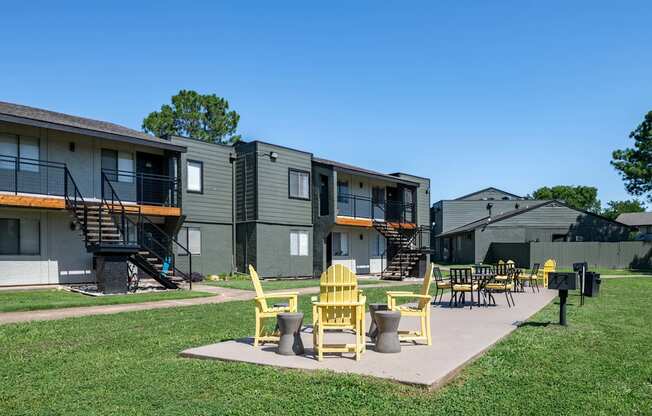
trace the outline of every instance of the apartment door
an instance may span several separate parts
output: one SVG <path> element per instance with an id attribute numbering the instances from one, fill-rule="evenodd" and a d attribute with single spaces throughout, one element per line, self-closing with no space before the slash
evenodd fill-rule
<path id="1" fill-rule="evenodd" d="M 332 253 L 332 233 L 329 233 L 327 237 L 324 240 L 325 262 L 325 266 L 324 270 L 332 265 L 333 256 Z"/>
<path id="2" fill-rule="evenodd" d="M 372 204 L 373 202 L 372 211 L 373 219 L 380 220 L 384 220 L 385 218 L 386 203 L 385 198 L 385 189 L 381 187 L 372 187 Z"/>
<path id="3" fill-rule="evenodd" d="M 170 182 L 161 176 L 166 175 L 165 157 L 149 153 L 137 152 L 137 173 L 142 175 L 138 175 L 137 180 L 137 187 L 138 201 L 145 204 L 162 205 L 167 201 L 170 189 Z"/>
<path id="4" fill-rule="evenodd" d="M 394 187 L 386 187 L 386 196 L 387 200 L 386 204 L 385 219 L 388 221 L 396 221 L 399 217 L 401 202 L 401 196 L 398 188 Z"/>

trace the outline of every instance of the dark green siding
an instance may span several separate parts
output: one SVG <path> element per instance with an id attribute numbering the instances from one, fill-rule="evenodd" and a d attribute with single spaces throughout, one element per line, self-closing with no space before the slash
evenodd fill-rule
<path id="1" fill-rule="evenodd" d="M 312 158 L 311 154 L 258 142 L 257 150 L 264 155 L 275 151 L 279 156 L 274 162 L 268 157 L 258 157 L 257 189 L 258 193 L 257 208 L 258 206 L 257 220 L 265 222 L 280 224 L 291 224 L 312 225 L 312 200 L 289 199 L 289 168 L 300 170 L 310 173 L 312 168 Z"/>
<path id="2" fill-rule="evenodd" d="M 229 155 L 235 151 L 232 146 L 215 144 L 187 138 L 173 137 L 172 141 L 176 144 L 186 146 L 188 152 L 181 155 L 182 199 L 182 211 L 185 218 L 183 226 L 200 228 L 202 242 L 201 255 L 193 255 L 192 259 L 193 271 L 206 275 L 211 274 L 227 273 L 231 271 L 232 255 L 232 167 L 229 161 Z M 187 160 L 201 161 L 203 165 L 203 193 L 189 193 L 186 189 Z M 177 261 L 186 262 L 186 258 L 180 255 Z"/>
<path id="3" fill-rule="evenodd" d="M 193 272 L 198 272 L 204 275 L 227 273 L 231 271 L 232 255 L 232 246 L 231 225 L 218 224 L 196 223 L 185 221 L 183 227 L 198 227 L 201 231 L 201 255 L 192 255 L 192 268 Z M 177 256 L 177 262 L 182 265 L 181 270 L 187 270 L 187 257 L 181 256 Z"/>
<path id="4" fill-rule="evenodd" d="M 198 140 L 174 137 L 173 142 L 187 147 L 187 153 L 183 154 L 181 158 L 183 186 L 182 200 L 183 211 L 187 221 L 229 224 L 232 222 L 232 170 L 228 155 L 233 152 L 232 146 L 219 145 L 203 142 Z M 186 190 L 187 159 L 203 162 L 203 194 L 189 193 Z"/>
<path id="5" fill-rule="evenodd" d="M 313 240 L 312 227 L 307 227 L 267 224 L 260 223 L 256 225 L 256 232 L 257 246 L 256 255 L 257 271 L 263 277 L 279 277 L 312 276 L 313 272 L 313 259 L 311 245 Z M 309 245 L 308 256 L 290 256 L 290 231 L 297 230 L 308 231 L 309 235 Z"/>

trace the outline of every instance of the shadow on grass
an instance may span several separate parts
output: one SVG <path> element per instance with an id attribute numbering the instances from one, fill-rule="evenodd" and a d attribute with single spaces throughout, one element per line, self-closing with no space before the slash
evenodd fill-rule
<path id="1" fill-rule="evenodd" d="M 549 321 L 547 322 L 522 322 L 517 324 L 518 329 L 519 328 L 524 327 L 546 327 L 552 324 L 553 323 Z"/>

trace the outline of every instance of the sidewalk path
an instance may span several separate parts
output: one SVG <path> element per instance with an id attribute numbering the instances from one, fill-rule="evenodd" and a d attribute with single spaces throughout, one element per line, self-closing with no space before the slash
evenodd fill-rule
<path id="1" fill-rule="evenodd" d="M 76 317 L 111 314 L 136 311 L 157 309 L 212 304 L 243 300 L 251 300 L 256 296 L 254 291 L 234 289 L 198 284 L 194 284 L 192 290 L 212 293 L 216 296 L 189 299 L 169 300 L 128 304 L 122 304 L 98 306 L 91 306 L 31 311 L 0 313 L 0 325 L 23 322 L 50 320 L 55 320 Z M 309 287 L 305 288 L 269 291 L 269 293 L 290 291 L 297 292 L 301 295 L 319 293 L 319 287 Z M 420 283 L 415 281 L 405 281 L 403 282 L 384 283 L 364 285 L 363 288 L 398 286 Z"/>

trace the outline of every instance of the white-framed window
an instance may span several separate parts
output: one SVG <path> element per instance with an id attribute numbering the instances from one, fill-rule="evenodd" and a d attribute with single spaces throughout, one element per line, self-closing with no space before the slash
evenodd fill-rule
<path id="1" fill-rule="evenodd" d="M 201 161 L 189 160 L 187 162 L 187 191 L 197 193 L 203 193 L 203 164 Z"/>
<path id="2" fill-rule="evenodd" d="M 377 233 L 375 233 L 375 234 L 371 240 L 371 255 L 374 256 L 381 256 L 385 251 L 385 239 L 381 234 Z"/>
<path id="3" fill-rule="evenodd" d="M 40 255 L 40 224 L 39 220 L 10 218 L 0 218 L 0 234 L 3 238 L 0 238 L 0 255 Z"/>
<path id="4" fill-rule="evenodd" d="M 303 171 L 295 169 L 289 169 L 289 198 L 301 199 L 310 200 L 310 173 L 306 171 Z"/>
<path id="5" fill-rule="evenodd" d="M 349 256 L 349 234 L 344 232 L 332 232 L 332 240 L 333 256 Z"/>
<path id="6" fill-rule="evenodd" d="M 309 250 L 309 235 L 308 231 L 291 230 L 290 233 L 290 256 L 308 256 Z"/>
<path id="7" fill-rule="evenodd" d="M 177 240 L 179 243 L 187 248 L 191 255 L 201 255 L 202 240 L 201 235 L 201 229 L 198 227 L 182 227 L 179 231 L 177 238 Z M 178 255 L 187 255 L 187 253 L 183 252 L 179 252 Z"/>

